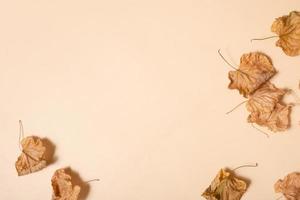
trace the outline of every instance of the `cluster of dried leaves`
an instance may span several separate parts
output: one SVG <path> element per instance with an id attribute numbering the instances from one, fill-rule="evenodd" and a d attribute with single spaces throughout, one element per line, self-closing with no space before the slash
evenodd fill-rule
<path id="1" fill-rule="evenodd" d="M 22 153 L 18 158 L 15 164 L 16 169 L 19 176 L 26 175 L 41 170 L 46 167 L 47 163 L 45 158 L 45 154 L 47 150 L 43 143 L 41 138 L 34 136 L 29 136 L 22 139 L 20 143 L 21 145 L 21 149 Z M 55 172 L 51 180 L 53 191 L 52 200 L 77 200 L 81 189 L 78 185 L 73 186 L 72 181 L 71 175 L 67 174 L 64 169 L 59 169 L 55 171 Z M 20 123 L 20 130 L 23 130 L 21 122 Z"/>
<path id="2" fill-rule="evenodd" d="M 240 200 L 247 189 L 247 181 L 241 179 L 236 177 L 233 173 L 233 171 L 226 170 L 222 168 L 217 175 L 213 180 L 208 188 L 204 191 L 202 195 L 205 199 L 210 200 Z M 295 172 L 288 174 L 282 181 L 281 179 L 276 182 L 274 186 L 275 193 L 282 193 L 286 200 L 300 200 L 300 173 Z"/>
<path id="3" fill-rule="evenodd" d="M 261 52 L 252 52 L 241 56 L 239 68 L 234 71 L 230 71 L 228 75 L 230 80 L 229 89 L 237 89 L 244 97 L 248 99 L 246 106 L 247 109 L 250 113 L 248 117 L 248 122 L 257 124 L 266 127 L 274 132 L 283 131 L 289 128 L 290 122 L 289 116 L 290 114 L 291 106 L 284 103 L 282 101 L 283 96 L 287 93 L 287 90 L 277 88 L 277 87 L 268 80 L 275 75 L 276 71 L 269 57 Z"/>
<path id="4" fill-rule="evenodd" d="M 228 72 L 230 81 L 229 88 L 238 90 L 247 100 L 246 108 L 250 113 L 248 117 L 248 122 L 257 124 L 268 128 L 274 132 L 286 130 L 290 126 L 289 118 L 291 106 L 283 103 L 282 100 L 287 91 L 283 89 L 279 89 L 268 80 L 275 75 L 276 71 L 272 64 L 271 59 L 265 54 L 258 52 L 251 53 L 242 55 L 239 68 L 237 70 Z M 285 53 L 290 56 L 295 56 L 300 54 L 300 12 L 293 11 L 288 15 L 276 19 L 272 26 L 271 30 L 279 36 L 279 40 L 277 41 L 276 45 L 282 48 Z M 247 188 L 246 181 L 239 179 L 232 173 L 225 169 L 221 169 L 210 185 L 204 192 L 202 196 L 209 200 L 240 200 Z M 46 167 L 45 153 L 46 149 L 40 137 L 29 136 L 20 141 L 22 152 L 15 164 L 19 176 L 26 175 L 41 170 Z M 78 185 L 73 186 L 71 176 L 66 173 L 64 169 L 57 169 L 51 180 L 53 191 L 52 200 L 77 200 L 81 189 Z M 295 172 L 287 175 L 283 180 L 278 180 L 274 186 L 275 192 L 279 192 L 283 194 L 287 200 L 300 200 L 300 173 Z"/>
<path id="5" fill-rule="evenodd" d="M 282 101 L 283 97 L 289 90 L 279 89 L 269 81 L 276 73 L 270 58 L 266 55 L 260 52 L 252 52 L 241 56 L 239 68 L 234 71 L 230 71 L 228 75 L 230 80 L 229 89 L 237 89 L 241 95 L 247 98 L 246 107 L 250 113 L 248 117 L 248 122 L 257 124 L 266 127 L 273 132 L 284 131 L 290 127 L 290 117 L 291 105 L 287 105 Z M 248 187 L 246 181 L 236 177 L 232 171 L 221 169 L 208 188 L 203 192 L 202 196 L 208 200 L 240 200 Z M 290 56 L 300 55 L 300 12 L 293 11 L 288 15 L 276 19 L 272 26 L 271 30 L 278 35 L 279 39 L 276 45 L 282 48 L 285 53 Z M 278 180 L 274 186 L 275 192 L 282 193 L 287 200 L 300 200 L 300 173 L 294 172 L 289 174 L 282 180 Z"/>

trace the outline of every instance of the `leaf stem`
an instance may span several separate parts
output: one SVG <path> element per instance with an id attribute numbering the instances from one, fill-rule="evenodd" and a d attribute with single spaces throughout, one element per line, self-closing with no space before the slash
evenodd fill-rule
<path id="1" fill-rule="evenodd" d="M 252 122 L 251 125 L 253 128 L 267 136 L 269 139 L 269 134 L 263 131 L 255 126 L 254 125 Z"/>
<path id="2" fill-rule="evenodd" d="M 221 53 L 221 51 L 219 48 L 218 53 L 225 63 L 231 67 L 231 68 L 235 69 L 235 70 L 240 72 L 247 76 L 250 76 L 248 74 L 242 71 L 228 62 L 225 58 Z"/>
<path id="3" fill-rule="evenodd" d="M 258 165 L 258 163 L 253 164 L 255 165 L 251 164 L 253 165 L 249 164 L 250 165 L 243 165 L 235 168 L 231 171 L 234 171 L 241 168 L 248 167 L 257 167 Z"/>
<path id="4" fill-rule="evenodd" d="M 257 38 L 251 39 L 251 43 L 252 41 L 265 40 L 273 38 L 276 38 L 280 36 L 276 35 L 275 36 L 271 36 L 263 38 Z"/>
<path id="5" fill-rule="evenodd" d="M 24 139 L 24 132 L 23 125 L 21 120 L 19 120 L 19 147 L 22 152 L 21 144 L 21 140 Z"/>
<path id="6" fill-rule="evenodd" d="M 231 111 L 226 112 L 226 114 L 230 114 L 232 112 L 240 106 L 247 102 L 249 100 L 246 100 L 240 103 L 230 110 Z"/>
<path id="7" fill-rule="evenodd" d="M 220 56 L 224 61 L 224 62 L 234 69 L 238 71 L 240 71 L 238 69 L 227 61 L 221 53 L 221 51 L 219 48 L 218 53 Z"/>
<path id="8" fill-rule="evenodd" d="M 93 179 L 91 180 L 85 181 L 85 183 L 88 183 L 96 181 L 100 181 L 100 179 Z"/>

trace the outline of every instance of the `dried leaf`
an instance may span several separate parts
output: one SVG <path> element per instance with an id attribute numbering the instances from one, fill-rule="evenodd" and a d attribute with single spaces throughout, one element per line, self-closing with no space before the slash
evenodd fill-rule
<path id="1" fill-rule="evenodd" d="M 252 113 L 254 112 L 265 113 L 273 111 L 277 103 L 281 100 L 283 96 L 286 92 L 286 90 L 276 88 L 272 83 L 268 82 L 267 83 L 263 85 L 258 89 L 250 96 L 248 101 L 246 105 L 248 111 Z"/>
<path id="2" fill-rule="evenodd" d="M 71 176 L 67 174 L 66 174 L 64 169 L 58 169 L 54 174 L 51 181 L 53 190 L 52 200 L 77 200 L 81 189 L 78 185 L 76 185 L 73 187 L 71 180 Z"/>
<path id="3" fill-rule="evenodd" d="M 18 159 L 15 164 L 15 166 L 19 176 L 29 174 L 40 170 L 46 167 L 46 162 L 44 158 L 44 156 L 46 149 L 43 145 L 42 140 L 39 138 L 34 136 L 30 136 L 23 139 L 22 139 L 21 143 L 22 149 L 22 153 L 18 158 Z"/>
<path id="4" fill-rule="evenodd" d="M 248 117 L 248 122 L 251 123 L 255 123 L 261 126 L 264 126 L 268 128 L 273 132 L 284 131 L 289 128 L 290 124 L 290 120 L 289 118 L 291 107 L 290 105 L 283 105 L 279 103 L 278 102 L 275 106 L 274 110 L 270 112 L 255 112 L 251 113 Z"/>
<path id="5" fill-rule="evenodd" d="M 272 77 L 276 72 L 269 57 L 262 53 L 258 52 L 251 53 L 242 55 L 240 61 L 240 65 L 238 70 L 229 72 L 228 76 L 230 80 L 229 89 L 238 89 L 240 93 L 245 97 L 247 97 L 251 94 Z"/>
<path id="6" fill-rule="evenodd" d="M 279 89 L 269 82 L 269 80 L 276 72 L 269 57 L 262 53 L 254 52 L 255 53 L 244 54 L 241 58 L 240 66 L 238 70 L 229 72 L 229 78 L 230 80 L 229 89 L 236 89 L 245 97 L 249 100 L 241 103 L 232 110 L 227 113 L 229 113 L 236 108 L 242 104 L 247 102 L 246 106 L 248 111 L 250 111 L 250 115 L 248 117 L 248 122 L 255 123 L 259 125 L 268 127 L 271 131 L 275 132 L 279 131 L 283 131 L 289 128 L 290 123 L 290 119 L 289 119 L 291 107 L 290 105 L 286 105 L 281 102 L 282 97 L 286 94 L 287 90 Z M 222 55 L 220 56 L 228 63 L 223 57 Z"/>
<path id="7" fill-rule="evenodd" d="M 276 42 L 276 46 L 277 46 L 281 47 L 285 54 L 289 55 L 290 56 L 296 56 L 300 54 L 300 12 L 294 11 L 292 12 L 291 12 L 287 15 L 277 18 L 273 23 L 271 29 L 271 31 L 275 33 L 279 36 L 279 40 Z"/>
<path id="8" fill-rule="evenodd" d="M 290 105 L 285 105 L 281 102 L 280 102 L 283 96 L 287 91 L 285 90 L 276 88 L 272 83 L 268 82 L 262 86 L 251 95 L 246 105 L 247 109 L 251 113 L 248 117 L 248 122 L 259 124 L 257 125 L 268 127 L 272 132 L 282 131 L 286 130 L 289 126 L 290 122 L 289 118 L 290 112 Z"/>
<path id="9" fill-rule="evenodd" d="M 300 173 L 294 172 L 289 174 L 282 180 L 278 180 L 275 184 L 274 187 L 276 193 L 282 193 L 285 197 L 288 200 L 300 200 Z"/>
<path id="10" fill-rule="evenodd" d="M 211 184 L 205 191 L 202 195 L 204 197 L 208 200 L 240 200 L 242 196 L 245 192 L 247 188 L 247 186 L 246 182 L 235 177 L 231 174 L 223 169 L 221 169 Z"/>

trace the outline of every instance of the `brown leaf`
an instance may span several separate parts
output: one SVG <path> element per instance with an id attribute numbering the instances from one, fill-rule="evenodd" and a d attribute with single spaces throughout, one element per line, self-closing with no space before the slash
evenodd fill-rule
<path id="1" fill-rule="evenodd" d="M 64 169 L 58 169 L 54 174 L 51 180 L 52 184 L 53 192 L 52 199 L 55 200 L 77 200 L 81 189 L 78 185 L 76 185 L 73 187 L 71 180 L 71 176 L 67 174 L 66 174 Z"/>
<path id="2" fill-rule="evenodd" d="M 275 184 L 274 187 L 276 193 L 282 193 L 285 197 L 288 200 L 300 200 L 300 173 L 294 172 L 289 174 L 282 180 L 278 180 Z"/>
<path id="3" fill-rule="evenodd" d="M 44 156 L 46 149 L 43 145 L 42 141 L 40 138 L 33 136 L 32 136 L 24 138 L 21 142 L 22 149 L 22 153 L 18 158 L 18 159 L 15 164 L 15 166 L 19 176 L 24 175 L 38 171 L 46 167 L 46 162 L 44 158 Z"/>
<path id="4" fill-rule="evenodd" d="M 275 33 L 279 36 L 279 40 L 276 42 L 276 46 L 277 46 L 281 47 L 285 54 L 289 55 L 290 56 L 296 56 L 300 54 L 300 12 L 294 11 L 292 12 L 291 12 L 287 15 L 277 18 L 273 23 L 271 29 L 271 31 Z"/>
<path id="5" fill-rule="evenodd" d="M 283 96 L 286 92 L 285 90 L 276 88 L 272 83 L 268 82 L 267 82 L 254 92 L 249 98 L 246 105 L 248 111 L 252 113 L 255 112 L 265 113 L 273 111 L 277 103 L 281 100 Z"/>
<path id="6" fill-rule="evenodd" d="M 251 53 L 242 55 L 240 61 L 240 65 L 238 70 L 229 72 L 228 76 L 230 80 L 229 89 L 238 89 L 240 93 L 245 97 L 247 97 L 251 94 L 272 77 L 276 72 L 269 57 L 262 53 L 258 52 L 253 52 Z"/>
<path id="7" fill-rule="evenodd" d="M 277 103 L 275 106 L 274 110 L 270 112 L 255 112 L 251 113 L 248 117 L 248 122 L 251 123 L 255 123 L 261 126 L 264 126 L 268 128 L 273 132 L 284 131 L 289 128 L 290 124 L 290 120 L 289 118 L 291 107 L 290 105 L 282 105 L 281 103 Z"/>
<path id="8" fill-rule="evenodd" d="M 255 123 L 261 126 L 268 127 L 272 132 L 282 131 L 286 130 L 289 126 L 290 122 L 289 118 L 290 112 L 290 107 L 281 102 L 283 96 L 288 91 L 281 89 L 279 89 L 269 82 L 267 82 L 258 89 L 250 96 L 248 101 L 246 105 L 247 109 L 251 114 L 248 117 L 248 123 Z"/>
<path id="9" fill-rule="evenodd" d="M 202 195 L 204 197 L 208 200 L 240 200 L 242 196 L 245 192 L 247 188 L 247 186 L 246 182 L 235 177 L 231 174 L 223 169 L 221 169 L 211 184 L 205 191 Z"/>

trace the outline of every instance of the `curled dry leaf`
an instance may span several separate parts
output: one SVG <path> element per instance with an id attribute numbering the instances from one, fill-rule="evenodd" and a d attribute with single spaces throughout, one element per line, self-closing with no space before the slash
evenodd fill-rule
<path id="1" fill-rule="evenodd" d="M 272 83 L 268 82 L 263 85 L 250 96 L 248 101 L 247 102 L 246 106 L 248 111 L 252 113 L 255 112 L 260 112 L 260 113 L 264 112 L 269 112 L 273 111 L 277 103 L 281 100 L 283 96 L 286 92 L 285 90 L 276 88 Z"/>
<path id="2" fill-rule="evenodd" d="M 300 173 L 294 172 L 289 174 L 282 180 L 278 180 L 275 184 L 274 187 L 276 193 L 282 193 L 285 197 L 288 200 L 300 200 Z"/>
<path id="3" fill-rule="evenodd" d="M 229 172 L 224 170 L 225 169 L 221 169 L 211 184 L 205 191 L 202 195 L 204 197 L 208 200 L 240 200 L 242 196 L 245 192 L 247 188 L 247 186 L 246 182 L 235 177 L 234 176 L 234 175 Z"/>
<path id="4" fill-rule="evenodd" d="M 283 96 L 287 91 L 282 89 L 279 89 L 269 82 L 268 82 L 262 86 L 251 95 L 246 105 L 247 109 L 251 113 L 248 117 L 248 123 L 255 123 L 261 126 L 268 127 L 272 132 L 282 131 L 286 130 L 289 126 L 290 122 L 289 118 L 291 106 L 284 104 L 280 102 Z"/>
<path id="5" fill-rule="evenodd" d="M 279 103 L 277 103 L 273 111 L 269 112 L 257 112 L 251 113 L 248 117 L 248 122 L 251 123 L 255 123 L 261 126 L 264 126 L 268 128 L 273 132 L 284 131 L 288 129 L 290 125 L 290 121 L 289 116 L 290 116 L 291 106 L 289 105 L 283 105 Z"/>
<path id="6" fill-rule="evenodd" d="M 52 200 L 77 200 L 81 189 L 78 185 L 76 185 L 73 187 L 71 180 L 71 176 L 67 174 L 66 174 L 64 169 L 58 169 L 54 174 L 51 181 L 53 190 Z"/>
<path id="7" fill-rule="evenodd" d="M 269 57 L 262 53 L 258 52 L 254 52 L 242 55 L 240 61 L 240 65 L 238 70 L 229 72 L 228 76 L 230 80 L 229 89 L 238 89 L 240 93 L 245 97 L 247 97 L 251 94 L 272 77 L 276 72 Z"/>
<path id="8" fill-rule="evenodd" d="M 24 175 L 38 171 L 46 167 L 46 162 L 44 158 L 44 156 L 46 149 L 43 145 L 42 141 L 39 137 L 31 136 L 23 139 L 22 139 L 21 143 L 22 149 L 22 153 L 18 158 L 18 159 L 15 164 L 15 166 L 19 176 Z"/>
<path id="9" fill-rule="evenodd" d="M 283 16 L 276 19 L 273 23 L 271 29 L 271 31 L 275 33 L 279 36 L 279 40 L 276 42 L 276 46 L 277 46 L 281 47 L 285 54 L 291 56 L 296 56 L 300 54 L 300 12 L 294 11 L 287 15 Z"/>

